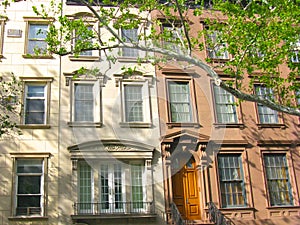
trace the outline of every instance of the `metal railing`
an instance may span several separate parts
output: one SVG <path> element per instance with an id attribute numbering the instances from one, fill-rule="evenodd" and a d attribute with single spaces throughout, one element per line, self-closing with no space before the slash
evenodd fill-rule
<path id="1" fill-rule="evenodd" d="M 179 211 L 175 203 L 171 203 L 171 212 L 173 223 L 177 225 L 186 225 L 186 224 L 185 220 L 183 220 Z"/>
<path id="2" fill-rule="evenodd" d="M 103 203 L 74 203 L 74 215 L 80 215 L 87 214 L 91 215 L 110 214 L 153 214 L 154 212 L 154 208 L 152 202 L 117 202 L 111 203 L 105 202 Z"/>
<path id="3" fill-rule="evenodd" d="M 233 225 L 233 223 L 227 218 L 223 215 L 221 211 L 217 208 L 213 202 L 209 202 L 208 205 L 208 210 L 209 218 L 211 222 L 215 223 L 215 225 Z"/>

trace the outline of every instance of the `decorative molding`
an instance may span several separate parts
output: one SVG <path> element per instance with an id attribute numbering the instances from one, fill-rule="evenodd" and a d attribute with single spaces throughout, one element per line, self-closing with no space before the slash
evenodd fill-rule
<path id="1" fill-rule="evenodd" d="M 145 74 L 141 72 L 137 71 L 131 74 L 126 73 L 118 74 L 114 74 L 115 80 L 115 86 L 118 87 L 119 87 L 120 83 L 123 82 L 143 82 L 148 81 L 149 86 L 152 86 L 153 80 L 153 76 L 149 74 Z"/>

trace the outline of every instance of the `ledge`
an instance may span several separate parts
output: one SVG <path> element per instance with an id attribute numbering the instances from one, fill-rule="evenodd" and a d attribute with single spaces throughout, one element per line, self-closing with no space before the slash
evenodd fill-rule
<path id="1" fill-rule="evenodd" d="M 43 220 L 48 220 L 48 217 L 46 216 L 14 216 L 12 217 L 8 217 L 8 220 L 13 221 L 17 221 L 32 220 L 36 221 Z"/>
<path id="2" fill-rule="evenodd" d="M 119 123 L 120 125 L 120 127 L 125 128 L 131 127 L 134 128 L 150 128 L 152 127 L 152 123 L 142 122 L 123 122 Z"/>
<path id="3" fill-rule="evenodd" d="M 66 124 L 70 127 L 102 127 L 102 123 L 100 122 L 69 122 Z"/>
<path id="4" fill-rule="evenodd" d="M 258 123 L 260 124 L 257 124 L 258 129 L 269 128 L 276 128 L 285 129 L 287 126 L 284 124 L 264 124 Z"/>
<path id="5" fill-rule="evenodd" d="M 142 59 L 138 57 L 140 56 L 134 57 L 125 57 L 119 56 L 121 57 L 117 57 L 117 60 L 120 62 L 136 62 L 140 61 L 140 59 L 142 64 L 143 63 L 147 63 L 147 61 L 145 60 L 141 60 Z"/>
<path id="6" fill-rule="evenodd" d="M 30 59 L 51 59 L 55 58 L 51 55 L 35 55 L 26 54 L 22 55 L 23 58 Z"/>
<path id="7" fill-rule="evenodd" d="M 199 128 L 200 126 L 200 124 L 198 123 L 178 123 L 170 122 L 165 124 L 167 125 L 169 129 L 175 127 L 190 127 Z"/>
<path id="8" fill-rule="evenodd" d="M 100 60 L 100 56 L 82 56 L 78 55 L 80 56 L 69 56 L 70 61 L 96 61 Z"/>
<path id="9" fill-rule="evenodd" d="M 149 218 L 155 218 L 158 216 L 155 214 L 149 214 L 147 213 L 143 214 L 137 213 L 139 214 L 130 214 L 132 213 L 126 214 L 120 214 L 114 213 L 112 214 L 103 214 L 91 215 L 87 214 L 77 215 L 71 215 L 71 217 L 73 220 L 84 219 L 102 219 L 100 220 L 106 219 L 110 219 L 119 220 L 128 218 L 131 219 Z"/>
<path id="10" fill-rule="evenodd" d="M 214 123 L 214 126 L 217 128 L 235 128 L 244 129 L 245 127 L 246 126 L 242 123 Z"/>
<path id="11" fill-rule="evenodd" d="M 23 129 L 50 129 L 51 127 L 51 125 L 35 124 L 25 124 L 21 125 L 17 125 L 18 128 Z"/>

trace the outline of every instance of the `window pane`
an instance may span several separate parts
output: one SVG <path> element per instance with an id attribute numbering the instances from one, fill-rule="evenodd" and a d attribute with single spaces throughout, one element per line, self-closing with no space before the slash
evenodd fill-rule
<path id="1" fill-rule="evenodd" d="M 23 160 L 19 159 L 21 160 L 17 160 L 17 173 L 42 173 L 42 160 L 32 160 L 34 159 Z"/>
<path id="2" fill-rule="evenodd" d="M 94 101 L 93 88 L 94 84 L 75 84 L 75 90 L 74 97 L 75 95 L 74 105 L 75 103 L 74 110 L 74 117 L 75 121 L 90 121 L 90 122 L 94 121 Z"/>
<path id="3" fill-rule="evenodd" d="M 189 83 L 177 82 L 169 82 L 169 99 L 170 105 L 171 121 L 174 122 L 191 122 L 192 120 L 190 101 Z"/>
<path id="4" fill-rule="evenodd" d="M 41 201 L 41 197 L 39 196 L 18 196 L 17 205 L 17 207 L 39 207 L 41 206 L 40 201 Z"/>
<path id="5" fill-rule="evenodd" d="M 81 213 L 83 210 L 90 210 L 92 207 L 91 202 L 92 204 L 92 176 L 91 167 L 85 162 L 79 162 L 79 197 L 80 209 Z"/>
<path id="6" fill-rule="evenodd" d="M 142 122 L 143 120 L 143 101 L 142 90 L 142 86 L 130 85 L 126 85 L 124 86 L 125 104 L 125 109 L 126 121 L 129 122 Z"/>
<path id="7" fill-rule="evenodd" d="M 40 187 L 41 181 L 41 176 L 18 176 L 18 194 L 40 194 L 41 191 Z"/>
<path id="8" fill-rule="evenodd" d="M 292 196 L 289 178 L 289 176 L 286 158 L 285 154 L 265 154 L 264 156 L 264 160 L 266 175 L 269 194 L 270 202 L 271 206 L 278 205 L 292 205 Z"/>
<path id="9" fill-rule="evenodd" d="M 241 155 L 229 154 L 231 155 L 218 155 L 218 169 L 220 182 L 220 186 L 222 203 L 222 207 L 234 207 L 245 206 L 246 202 L 245 196 L 246 196 L 245 192 L 244 183 L 243 172 L 241 164 Z"/>

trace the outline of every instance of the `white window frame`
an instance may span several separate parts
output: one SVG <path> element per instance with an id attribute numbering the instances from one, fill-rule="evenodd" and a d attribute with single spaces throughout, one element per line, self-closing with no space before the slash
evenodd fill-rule
<path id="1" fill-rule="evenodd" d="M 72 126 L 90 126 L 92 125 L 97 126 L 101 126 L 101 88 L 99 79 L 73 79 L 70 86 L 71 88 L 71 98 L 70 103 L 71 101 L 70 117 L 70 121 L 68 124 Z M 94 102 L 93 109 L 93 121 L 75 121 L 75 85 L 78 84 L 83 84 L 93 85 L 93 104 Z"/>
<path id="2" fill-rule="evenodd" d="M 257 112 L 258 120 L 260 124 L 279 124 L 279 117 L 278 112 L 265 106 L 258 103 L 257 104 Z M 254 87 L 255 91 L 254 89 L 256 95 L 266 98 L 270 98 L 272 96 L 266 96 L 266 94 L 268 94 L 272 95 L 273 98 L 274 96 L 272 89 L 266 87 L 261 84 L 255 84 Z M 269 118 L 270 121 L 268 121 L 264 118 Z"/>
<path id="3" fill-rule="evenodd" d="M 215 107 L 215 115 L 217 123 L 226 124 L 234 124 L 238 123 L 238 112 L 237 107 L 235 101 L 235 97 L 230 93 L 218 86 L 214 84 L 212 84 L 213 88 L 213 92 Z M 222 112 L 218 106 L 223 107 L 221 106 L 226 107 L 227 110 L 229 106 L 233 108 L 233 112 L 232 113 L 226 112 Z M 231 115 L 234 117 L 234 121 L 224 121 L 223 116 L 221 116 L 225 114 L 226 115 Z M 218 102 L 218 96 L 221 96 L 219 95 L 226 96 L 226 97 L 228 101 L 226 102 Z M 228 99 L 229 96 L 230 99 Z"/>
<path id="4" fill-rule="evenodd" d="M 133 126 L 140 127 L 138 126 L 145 127 L 150 127 L 152 122 L 151 119 L 150 105 L 149 86 L 148 80 L 134 81 L 129 81 L 123 80 L 120 85 L 121 89 L 122 106 L 122 123 L 121 121 L 120 125 L 125 127 L 128 126 Z M 126 105 L 125 86 L 128 86 L 142 86 L 142 90 L 143 112 L 143 120 L 141 121 L 127 121 L 126 109 Z"/>
<path id="5" fill-rule="evenodd" d="M 139 41 L 138 38 L 140 30 L 139 28 L 134 28 L 130 29 L 120 28 L 121 39 L 122 38 L 124 42 L 124 43 L 132 45 L 131 43 L 137 42 Z M 128 58 L 138 58 L 139 56 L 139 50 L 134 48 L 127 48 L 123 47 L 121 51 L 121 57 Z M 123 32 L 128 30 L 134 30 L 136 31 L 136 35 L 137 36 L 133 37 L 132 41 L 130 40 L 132 37 L 127 37 Z M 130 53 L 131 54 L 127 54 L 126 51 L 129 51 Z"/>
<path id="6" fill-rule="evenodd" d="M 46 124 L 47 116 L 47 94 L 48 96 L 47 89 L 47 84 L 45 83 L 25 83 L 25 87 L 24 110 L 24 124 L 28 125 L 37 124 Z M 43 119 L 43 123 L 30 123 L 26 122 L 27 114 L 26 116 L 27 112 L 28 101 L 31 100 L 40 100 L 44 102 L 44 108 Z M 43 87 L 43 96 L 37 97 L 29 97 L 28 94 L 28 88 L 33 86 L 39 86 Z"/>
<path id="7" fill-rule="evenodd" d="M 123 204 L 122 207 L 117 209 L 111 206 L 115 206 L 116 200 L 115 202 L 115 197 L 114 195 L 115 193 L 113 189 L 115 188 L 115 179 L 114 175 L 115 171 L 115 165 L 120 166 L 121 168 L 121 180 L 122 184 L 121 189 L 122 201 L 121 205 L 123 202 L 127 202 L 126 195 L 126 175 L 125 171 L 126 169 L 122 163 L 110 162 L 101 162 L 99 168 L 98 176 L 99 178 L 99 198 L 100 204 L 98 208 L 101 208 L 98 210 L 102 213 L 121 213 L 126 212 L 126 205 Z M 102 209 L 103 203 L 101 197 L 102 199 L 102 191 L 101 193 L 102 188 L 101 171 L 102 173 L 101 166 L 107 166 L 108 192 L 103 194 L 108 194 L 108 209 Z"/>
<path id="8" fill-rule="evenodd" d="M 146 205 L 144 205 L 140 208 L 134 208 L 134 205 L 130 206 L 133 208 L 131 210 L 134 212 L 144 212 L 148 210 L 147 208 L 147 203 L 146 199 L 147 195 L 146 190 L 146 166 L 142 163 L 140 163 L 134 162 L 130 164 L 130 174 L 131 182 L 130 180 L 131 194 L 131 200 L 132 204 L 136 204 L 135 203 L 133 200 L 133 189 L 132 191 L 133 185 L 133 178 L 132 173 L 133 167 L 137 166 L 140 168 L 142 185 L 142 192 L 143 196 L 142 200 L 142 204 L 145 203 L 146 203 Z M 138 202 L 137 203 L 138 205 Z"/>
<path id="9" fill-rule="evenodd" d="M 291 62 L 296 63 L 300 63 L 300 38 L 296 43 L 292 44 L 292 54 L 293 54 L 291 58 Z"/>
<path id="10" fill-rule="evenodd" d="M 167 80 L 167 91 L 168 95 L 167 97 L 168 101 L 168 105 L 169 111 L 168 109 L 169 119 L 170 123 L 194 123 L 194 114 L 193 105 L 192 93 L 193 89 L 191 87 L 190 80 L 169 79 L 167 79 Z M 171 94 L 169 85 L 172 83 L 182 83 L 187 85 L 189 93 L 188 99 L 189 109 L 189 115 L 190 119 L 187 121 L 174 121 L 172 120 L 172 116 L 171 103 L 172 103 L 170 95 Z"/>

